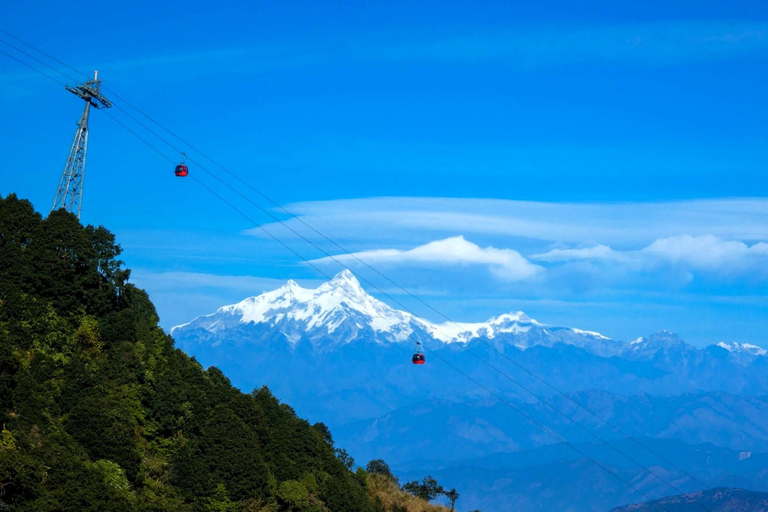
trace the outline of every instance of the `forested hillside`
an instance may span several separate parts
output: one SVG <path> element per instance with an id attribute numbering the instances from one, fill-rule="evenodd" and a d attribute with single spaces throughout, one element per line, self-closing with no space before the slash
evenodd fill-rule
<path id="1" fill-rule="evenodd" d="M 353 472 L 351 459 L 333 443 L 329 430 L 322 424 L 309 425 L 263 387 L 247 395 L 239 391 L 214 367 L 207 370 L 175 347 L 171 338 L 158 327 L 155 310 L 146 293 L 127 282 L 129 275 L 118 258 L 122 250 L 105 228 L 83 227 L 73 215 L 60 210 L 43 219 L 28 202 L 10 195 L 0 203 L 0 509 L 27 511 L 166 511 L 283 511 L 378 511 L 387 509 L 367 482 L 371 476 L 361 469 Z"/>

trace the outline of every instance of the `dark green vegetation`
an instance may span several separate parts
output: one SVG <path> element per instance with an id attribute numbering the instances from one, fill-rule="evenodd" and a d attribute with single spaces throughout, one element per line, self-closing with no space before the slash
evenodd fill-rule
<path id="1" fill-rule="evenodd" d="M 409 482 L 403 485 L 402 489 L 407 492 L 427 501 L 431 501 L 442 495 L 450 502 L 451 510 L 454 510 L 455 503 L 459 496 L 458 492 L 454 489 L 447 490 L 440 485 L 431 475 L 423 478 L 421 482 L 415 481 Z"/>
<path id="2" fill-rule="evenodd" d="M 227 378 L 216 368 L 205 370 L 195 360 L 174 348 L 173 340 L 158 327 L 155 310 L 146 293 L 126 282 L 130 274 L 118 259 L 121 249 L 107 229 L 81 226 L 74 216 L 60 210 L 43 219 L 28 203 L 12 195 L 0 200 L 0 471 L 0 509 L 23 511 L 237 511 L 381 511 L 383 505 L 369 494 L 366 471 L 351 472 L 352 463 L 345 451 L 335 449 L 329 430 L 322 424 L 309 425 L 264 388 L 245 394 L 232 387 Z"/>
<path id="3" fill-rule="evenodd" d="M 682 495 L 666 497 L 655 501 L 616 508 L 611 512 L 646 512 L 662 510 L 669 512 L 698 512 L 704 510 L 711 512 L 768 512 L 768 493 L 757 492 L 740 489 L 717 488 L 705 491 Z"/>

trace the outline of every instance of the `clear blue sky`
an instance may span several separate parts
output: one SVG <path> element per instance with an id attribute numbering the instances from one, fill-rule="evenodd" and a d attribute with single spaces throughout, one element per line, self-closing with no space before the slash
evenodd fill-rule
<path id="1" fill-rule="evenodd" d="M 522 310 L 540 321 L 597 330 L 618 339 L 630 339 L 660 329 L 676 330 L 695 345 L 733 339 L 768 346 L 768 72 L 768 6 L 763 2 L 526 2 L 189 2 L 101 4 L 87 15 L 60 2 L 15 3 L 4 7 L 0 27 L 81 70 L 98 69 L 104 84 L 213 157 L 272 198 L 456 320 L 480 320 L 510 310 Z M 290 277 L 311 286 L 325 278 L 282 246 L 252 230 L 253 226 L 190 180 L 174 179 L 171 165 L 100 111 L 92 116 L 83 221 L 107 226 L 118 235 L 137 283 L 151 291 L 166 328 L 272 287 Z M 0 194 L 16 192 L 47 213 L 83 103 L 58 85 L 0 54 L 0 136 L 4 157 L 0 169 Z M 306 258 L 315 261 L 325 256 L 191 166 L 191 172 L 223 194 Z M 134 127 L 173 160 L 181 157 L 114 108 L 109 113 Z M 340 253 L 294 220 L 288 222 L 333 254 Z M 392 287 L 350 261 L 351 268 L 385 290 Z M 329 275 L 342 266 L 322 259 L 315 264 Z M 439 322 L 439 318 L 408 300 L 417 312 Z M 264 207 L 275 207 L 233 181 Z"/>

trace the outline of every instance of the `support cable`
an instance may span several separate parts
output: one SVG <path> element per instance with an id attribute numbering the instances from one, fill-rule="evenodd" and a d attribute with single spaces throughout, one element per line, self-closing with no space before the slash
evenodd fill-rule
<path id="1" fill-rule="evenodd" d="M 523 411 L 464 372 L 430 349 L 424 347 L 428 352 L 447 365 L 517 412 L 529 421 L 592 462 L 629 486 L 634 490 L 650 500 L 647 496 L 634 486 L 611 471 L 604 465 L 550 429 L 534 419 Z M 465 347 L 461 347 L 479 360 L 558 413 L 571 422 L 638 466 L 646 472 L 682 495 L 683 491 L 661 477 L 631 457 L 622 452 L 593 432 L 574 420 L 542 398 L 484 359 Z M 332 276 L 321 269 L 312 262 L 279 238 L 228 200 L 192 175 L 191 179 L 267 235 L 327 279 L 331 280 Z M 107 113 L 107 115 L 140 139 L 170 162 L 175 163 L 157 148 L 150 144 L 146 140 L 113 116 Z M 269 214 L 269 212 L 241 194 L 219 178 L 205 169 L 198 163 L 190 159 L 208 174 L 242 197 L 256 206 L 263 212 Z M 171 144 L 142 124 L 142 126 L 166 143 Z M 382 319 L 394 326 L 394 322 L 382 315 L 377 313 Z M 363 281 L 389 296 L 370 282 L 361 277 Z M 412 334 L 408 336 L 416 341 Z"/>
<path id="2" fill-rule="evenodd" d="M 1 53 L 14 60 L 31 69 L 52 80 L 60 84 L 61 85 L 66 87 L 67 84 L 48 74 L 41 70 L 35 68 L 29 64 L 21 60 L 9 53 L 1 49 L 0 48 L 0 53 Z"/>
<path id="3" fill-rule="evenodd" d="M 292 213 L 281 204 L 268 196 L 195 146 L 181 137 L 141 110 L 109 87 L 104 85 L 104 89 L 161 129 L 221 169 L 226 173 L 269 202 L 284 213 L 297 221 L 353 259 L 367 268 L 451 324 L 460 328 L 459 324 L 427 302 L 380 271 L 362 259 L 356 254 L 338 243 L 308 223 L 299 215 Z M 561 391 L 550 383 L 481 338 L 477 338 L 478 341 L 498 354 L 528 375 L 544 385 L 616 432 L 690 478 L 706 489 L 711 489 L 706 483 L 686 471 L 659 453 L 642 443 L 619 427 L 613 424 L 571 396 Z M 114 105 L 140 125 L 178 152 L 183 153 L 182 151 L 142 123 L 120 106 Z M 67 64 L 0 29 L 0 31 L 16 39 L 46 56 L 74 71 L 86 75 Z M 274 220 L 290 230 L 306 242 L 319 249 L 314 243 L 287 226 L 284 222 L 268 213 Z M 345 265 L 323 250 L 322 252 L 346 269 Z M 191 161 L 210 174 L 213 175 L 199 163 L 190 158 Z M 391 299 L 388 293 L 384 295 Z M 381 289 L 374 287 L 381 293 Z"/>
<path id="4" fill-rule="evenodd" d="M 630 482 L 612 471 L 607 467 L 549 428 L 534 419 L 522 410 L 487 387 L 430 349 L 424 347 L 429 353 L 448 366 L 509 407 L 527 420 L 570 448 L 642 496 L 648 501 L 652 502 L 650 497 Z M 189 176 L 197 183 L 232 209 L 291 252 L 326 278 L 330 280 L 332 277 L 316 266 L 300 254 L 231 203 L 222 196 L 193 176 Z M 377 312 L 380 317 L 394 326 L 394 322 Z M 656 506 L 662 510 L 667 510 L 659 504 L 654 502 Z"/>
<path id="5" fill-rule="evenodd" d="M 529 393 L 540 401 L 603 442 L 616 451 L 637 464 L 647 472 L 668 485 L 682 494 L 682 492 L 673 485 L 667 482 L 647 468 L 630 457 L 618 450 L 594 433 L 584 427 L 561 411 L 554 407 L 541 397 L 537 395 L 473 352 L 466 347 L 461 347 L 464 348 L 479 360 L 502 375 L 503 376 Z M 541 428 L 554 436 L 559 440 L 572 448 L 576 451 L 621 480 L 623 480 L 596 461 L 576 448 L 569 442 L 534 420 L 504 399 L 494 393 L 474 379 L 451 364 L 431 350 L 428 351 L 434 355 L 439 359 L 497 398 L 502 401 Z M 274 220 L 282 225 L 311 245 L 325 254 L 339 264 L 344 265 L 332 255 L 320 248 L 313 242 L 294 230 L 261 206 L 251 200 L 222 180 L 199 163 L 190 159 L 209 175 L 242 197 L 268 215 Z M 191 178 L 198 183 L 233 209 L 286 248 L 307 264 L 320 273 L 330 279 L 332 278 L 320 269 L 309 260 L 306 259 L 244 213 L 200 181 L 193 177 Z M 332 240 L 296 216 L 294 216 L 310 229 L 347 253 L 391 283 L 404 291 L 437 313 L 444 317 L 450 322 L 454 323 L 444 315 L 422 300 L 404 288 L 393 281 L 373 267 L 364 262 Z M 232 173 L 212 159 L 201 152 L 168 130 L 148 116 L 136 108 L 137 107 L 130 106 L 159 126 L 173 135 L 212 162 L 220 167 L 232 176 L 253 190 L 266 199 L 275 204 L 288 214 L 293 215 L 284 208 Z M 542 379 L 509 358 L 507 356 L 490 345 L 486 344 L 497 352 L 540 381 L 546 384 L 551 388 L 567 398 L 600 420 L 609 425 L 609 423 L 587 409 L 583 406 L 555 388 Z M 168 161 L 174 164 L 174 161 L 166 156 L 163 152 L 133 130 L 110 114 L 108 112 L 107 115 L 129 132 L 135 136 Z M 176 151 L 182 152 L 172 144 L 166 140 L 121 108 L 121 110 L 133 120 Z M 3 53 L 30 68 L 63 85 L 65 85 L 55 78 L 45 73 L 1 50 L 0 51 Z M 380 292 L 406 309 L 409 310 L 398 301 L 368 281 L 363 279 L 366 283 L 370 284 Z M 626 481 L 625 482 L 632 488 L 647 498 L 650 499 L 640 491 Z M 697 479 L 679 468 L 676 468 L 695 480 L 701 482 Z M 56 69 L 44 63 L 38 59 L 34 59 L 44 64 L 52 69 Z M 639 445 L 653 453 L 654 452 L 641 444 Z M 66 77 L 72 79 L 67 74 L 61 73 Z M 7 33 L 0 28 L 0 32 Z M 25 52 L 21 51 L 26 55 L 30 55 Z M 635 440 L 625 434 L 628 438 Z M 622 432 L 615 427 L 617 431 Z M 114 96 L 119 97 L 116 93 Z"/>
<path id="6" fill-rule="evenodd" d="M 642 468 L 649 474 L 681 494 L 685 494 L 680 489 L 611 444 L 598 434 L 583 425 L 555 406 L 546 399 L 521 383 L 473 351 L 466 344 L 459 344 L 462 349 L 564 418 L 603 443 L 617 453 Z M 480 342 L 516 365 L 538 380 L 546 384 L 558 393 L 622 435 L 698 483 L 708 490 L 709 488 L 705 483 L 619 429 L 590 410 L 580 404 L 566 394 L 558 390 L 488 343 L 478 338 Z M 343 262 L 288 225 L 269 211 L 217 176 L 199 162 L 190 157 L 186 157 L 201 170 L 268 216 L 274 221 L 287 229 L 333 261 L 344 267 Z M 360 280 L 409 313 L 414 314 L 406 305 L 364 277 L 359 275 Z M 180 149 L 120 107 L 117 107 L 135 122 L 174 150 L 181 153 Z M 311 263 L 296 252 L 291 250 L 296 255 L 317 271 L 317 266 Z M 372 267 L 365 264 L 399 288 L 404 289 Z M 435 331 L 447 336 L 439 327 L 435 326 Z M 323 273 L 326 277 L 331 278 L 327 274 Z"/>

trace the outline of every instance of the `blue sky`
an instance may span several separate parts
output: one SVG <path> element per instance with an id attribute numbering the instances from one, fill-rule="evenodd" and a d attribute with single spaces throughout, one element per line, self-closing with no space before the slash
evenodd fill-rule
<path id="1" fill-rule="evenodd" d="M 41 2 L 4 6 L 0 27 L 81 70 L 97 69 L 106 86 L 211 156 L 296 216 L 297 220 L 237 182 L 177 141 L 176 145 L 320 247 L 315 248 L 192 165 L 190 171 L 320 269 L 310 267 L 191 180 L 174 179 L 171 164 L 100 111 L 92 116 L 82 220 L 107 226 L 118 235 L 137 283 L 150 291 L 166 328 L 294 278 L 310 287 L 340 269 L 338 250 L 304 226 L 310 224 L 456 321 L 482 320 L 505 311 L 522 310 L 542 322 L 586 328 L 626 341 L 659 329 L 675 330 L 693 344 L 740 340 L 768 347 L 768 92 L 768 6 L 756 2 L 644 2 L 633 6 L 607 2 L 471 2 L 231 2 L 224 6 L 201 2 L 106 4 L 84 16 L 63 3 Z M 44 212 L 49 209 L 82 103 L 55 83 L 0 54 L 0 138 L 3 142 L 0 193 L 16 192 Z M 345 261 L 358 275 L 434 321 L 441 319 L 348 256 Z M 134 128 L 173 161 L 181 156 L 114 108 L 109 113 Z"/>

